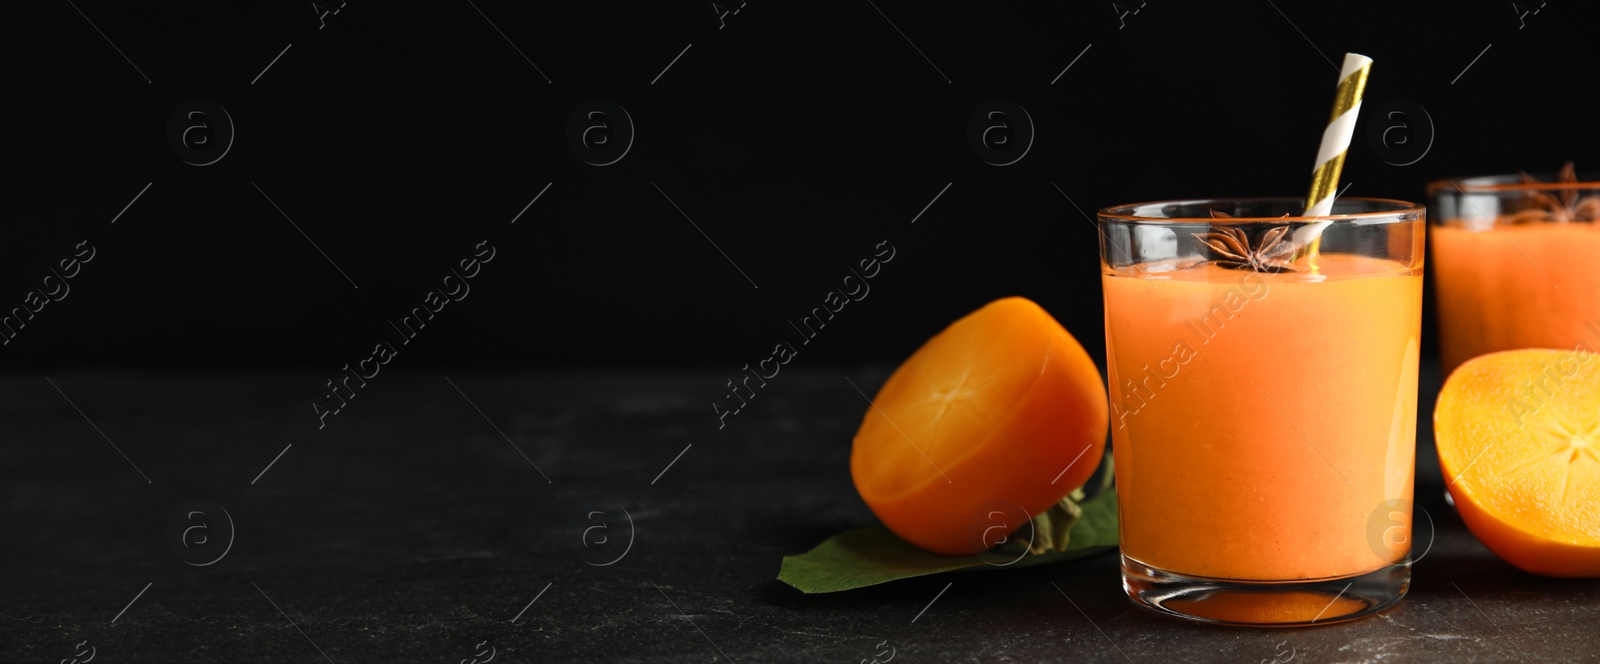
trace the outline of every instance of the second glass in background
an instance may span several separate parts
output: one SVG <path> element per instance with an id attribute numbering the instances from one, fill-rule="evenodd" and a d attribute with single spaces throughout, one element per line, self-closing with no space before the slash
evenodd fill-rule
<path id="1" fill-rule="evenodd" d="M 1600 210 L 1600 183 L 1594 176 L 1580 177 L 1569 169 L 1559 176 L 1526 177 L 1509 175 L 1438 181 L 1428 187 L 1435 219 L 1430 229 L 1443 365 L 1445 376 L 1468 359 L 1491 352 L 1527 348 L 1573 349 L 1580 344 L 1600 349 Z"/>

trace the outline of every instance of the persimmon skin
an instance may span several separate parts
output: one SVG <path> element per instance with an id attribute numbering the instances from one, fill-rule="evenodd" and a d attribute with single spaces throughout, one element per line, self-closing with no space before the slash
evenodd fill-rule
<path id="1" fill-rule="evenodd" d="M 1085 482 L 1099 464 L 1104 448 L 1109 415 L 1102 375 L 1081 345 L 1044 310 L 1025 298 L 1014 297 L 997 300 L 958 321 L 920 348 L 891 376 L 867 410 L 853 447 L 851 462 L 853 480 L 864 501 L 891 531 L 910 543 L 934 553 L 953 556 L 976 554 L 997 542 L 987 537 L 984 525 L 1004 522 L 1010 529 L 1022 525 L 1017 509 L 1029 516 L 1043 512 Z M 922 453 L 912 463 L 886 466 L 873 456 L 888 445 L 928 445 L 928 441 L 911 440 L 899 428 L 919 428 L 906 423 L 870 426 L 875 418 L 887 418 L 883 399 L 922 394 L 916 387 L 933 387 L 926 374 L 963 369 L 961 358 L 934 357 L 935 352 L 948 355 L 961 346 L 938 346 L 939 338 L 971 325 L 985 325 L 998 334 L 982 352 L 1011 367 L 1037 367 L 1026 380 L 1000 381 L 977 398 L 1004 403 L 1010 411 L 978 418 L 982 434 L 944 444 L 964 444 L 964 449 L 935 453 L 945 461 L 936 465 Z M 1008 511 L 1009 519 L 985 519 L 984 512 L 999 505 Z M 1021 340 L 1013 347 L 1005 343 L 1009 340 Z"/>
<path id="2" fill-rule="evenodd" d="M 1455 502 L 1458 512 L 1472 533 L 1497 556 L 1514 566 L 1528 573 L 1549 577 L 1566 578 L 1589 578 L 1600 577 L 1600 549 L 1562 542 L 1528 532 L 1491 514 L 1470 500 L 1456 498 Z"/>
<path id="3" fill-rule="evenodd" d="M 1435 427 L 1443 475 L 1460 516 L 1473 534 L 1496 555 L 1521 570 L 1542 576 L 1572 578 L 1600 576 L 1600 522 L 1590 505 L 1586 522 L 1587 532 L 1550 514 L 1565 507 L 1571 472 L 1584 472 L 1589 480 L 1576 490 L 1597 493 L 1591 469 L 1565 469 L 1569 475 L 1561 480 L 1563 495 L 1557 500 L 1532 484 L 1564 463 L 1594 464 L 1583 445 L 1563 449 L 1558 436 L 1545 440 L 1536 436 L 1531 454 L 1519 437 L 1503 436 L 1512 421 L 1537 427 L 1544 419 L 1595 418 L 1600 412 L 1600 355 L 1555 350 L 1516 350 L 1486 354 L 1463 363 L 1446 381 L 1435 410 Z M 1501 454 L 1521 455 L 1542 466 L 1531 478 L 1501 469 Z M 1538 410 L 1526 399 L 1539 394 Z M 1562 460 L 1573 449 L 1578 453 L 1574 459 Z M 1537 384 L 1537 390 L 1522 389 Z"/>

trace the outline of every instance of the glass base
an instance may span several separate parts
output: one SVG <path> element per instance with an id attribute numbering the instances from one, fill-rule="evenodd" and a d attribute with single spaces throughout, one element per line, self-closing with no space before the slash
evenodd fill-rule
<path id="1" fill-rule="evenodd" d="M 1408 592 L 1410 581 L 1410 562 L 1391 565 L 1366 573 L 1344 577 L 1298 581 L 1253 581 L 1186 576 L 1157 569 L 1123 555 L 1122 560 L 1123 588 L 1134 603 L 1163 614 L 1206 623 L 1247 626 L 1304 626 L 1337 623 L 1372 615 L 1397 603 Z"/>

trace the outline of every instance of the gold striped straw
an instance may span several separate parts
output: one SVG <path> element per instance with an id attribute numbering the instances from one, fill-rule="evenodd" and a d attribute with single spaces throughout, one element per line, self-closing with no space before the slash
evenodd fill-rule
<path id="1" fill-rule="evenodd" d="M 1325 128 L 1313 172 L 1311 187 L 1306 202 L 1304 216 L 1317 217 L 1329 215 L 1337 192 L 1343 164 L 1359 113 L 1372 62 L 1370 57 L 1348 52 L 1344 58 L 1333 107 L 1328 123 Z M 1307 225 L 1296 231 L 1299 248 L 1298 255 L 1316 256 L 1320 243 L 1320 234 L 1331 221 L 1320 221 Z"/>

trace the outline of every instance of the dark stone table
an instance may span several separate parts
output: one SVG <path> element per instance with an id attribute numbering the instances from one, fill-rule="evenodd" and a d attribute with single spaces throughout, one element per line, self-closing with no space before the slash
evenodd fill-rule
<path id="1" fill-rule="evenodd" d="M 1509 568 L 1473 539 L 1444 501 L 1426 424 L 1438 373 L 1424 389 L 1418 499 L 1437 528 L 1406 600 L 1385 614 L 1357 622 L 1307 629 L 1258 630 L 1191 625 L 1137 609 L 1122 595 L 1114 554 L 1059 566 L 921 578 L 840 594 L 807 597 L 775 580 L 782 555 L 805 551 L 834 532 L 872 522 L 848 478 L 849 440 L 866 406 L 845 375 L 870 392 L 886 377 L 886 370 L 787 369 L 721 431 L 709 403 L 723 394 L 723 373 L 538 374 L 411 370 L 396 363 L 372 380 L 322 430 L 308 403 L 326 393 L 323 373 L 54 373 L 0 378 L 5 532 L 0 597 L 0 661 L 69 661 L 258 662 L 526 661 L 759 662 L 970 661 L 1490 662 L 1495 661 L 1600 661 L 1600 582 L 1542 579 Z M 192 499 L 224 507 L 235 533 L 226 555 L 205 567 L 185 563 L 168 548 L 169 515 Z M 574 544 L 610 535 L 601 560 Z M 208 512 L 194 538 L 223 530 L 222 519 Z"/>

